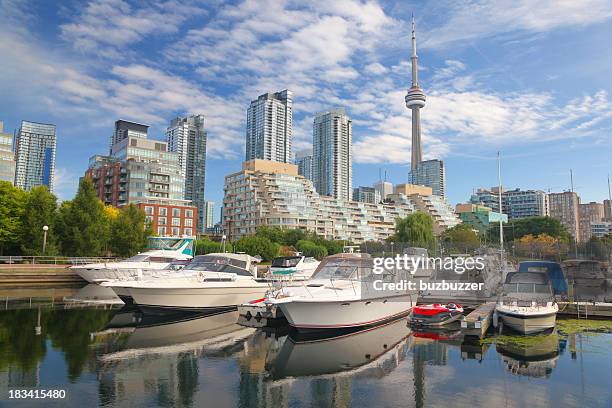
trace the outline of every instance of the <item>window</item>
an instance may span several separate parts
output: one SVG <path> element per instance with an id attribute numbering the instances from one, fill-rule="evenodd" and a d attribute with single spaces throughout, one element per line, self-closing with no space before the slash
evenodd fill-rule
<path id="1" fill-rule="evenodd" d="M 185 210 L 185 218 L 193 218 L 193 210 Z"/>
<path id="2" fill-rule="evenodd" d="M 152 216 L 146 216 L 145 223 L 145 224 L 149 225 L 153 223 L 154 217 Z"/>
<path id="3" fill-rule="evenodd" d="M 145 206 L 145 214 L 148 215 L 153 215 L 154 211 L 154 208 L 151 206 Z"/>
<path id="4" fill-rule="evenodd" d="M 192 228 L 185 228 L 184 231 L 184 235 L 191 236 L 192 234 Z"/>
<path id="5" fill-rule="evenodd" d="M 180 217 L 181 213 L 181 210 L 178 208 L 173 208 L 172 211 L 172 216 L 175 217 Z"/>
<path id="6" fill-rule="evenodd" d="M 161 216 L 165 216 L 163 217 L 167 216 L 167 208 L 164 207 L 160 207 L 159 210 L 159 215 Z"/>
<path id="7" fill-rule="evenodd" d="M 180 226 L 181 224 L 181 222 L 180 218 L 172 218 L 172 226 Z"/>
<path id="8" fill-rule="evenodd" d="M 167 223 L 167 218 L 165 217 L 158 217 L 158 225 L 160 225 L 165 226 Z"/>
<path id="9" fill-rule="evenodd" d="M 172 235 L 177 236 L 181 235 L 180 234 L 180 228 L 176 227 L 173 227 L 172 230 Z"/>
<path id="10" fill-rule="evenodd" d="M 165 235 L 166 233 L 166 227 L 158 227 L 158 235 Z"/>
<path id="11" fill-rule="evenodd" d="M 184 226 L 188 227 L 192 227 L 193 225 L 193 219 L 185 219 L 184 222 Z"/>

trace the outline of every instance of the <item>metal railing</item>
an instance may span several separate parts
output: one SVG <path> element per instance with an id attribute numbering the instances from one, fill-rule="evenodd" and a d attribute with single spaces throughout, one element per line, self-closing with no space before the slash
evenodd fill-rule
<path id="1" fill-rule="evenodd" d="M 120 260 L 120 258 L 112 257 L 74 257 L 52 256 L 0 256 L 0 264 L 19 264 L 42 265 L 82 265 L 92 263 L 114 262 Z"/>

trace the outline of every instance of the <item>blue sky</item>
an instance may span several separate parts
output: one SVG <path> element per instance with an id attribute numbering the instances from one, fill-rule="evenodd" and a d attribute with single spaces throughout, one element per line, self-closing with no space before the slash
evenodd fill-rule
<path id="1" fill-rule="evenodd" d="M 178 114 L 197 113 L 205 114 L 208 133 L 207 199 L 221 203 L 224 175 L 239 170 L 244 153 L 246 107 L 261 93 L 289 88 L 294 91 L 294 146 L 304 149 L 310 145 L 313 113 L 333 107 L 344 106 L 354 122 L 354 187 L 377 181 L 380 167 L 394 183 L 406 182 L 410 155 L 410 114 L 403 101 L 409 83 L 410 14 L 415 13 L 420 61 L 420 82 L 429 99 L 422 113 L 424 158 L 443 158 L 447 164 L 448 199 L 453 204 L 467 200 L 473 189 L 497 184 L 495 154 L 501 149 L 504 186 L 561 191 L 570 187 L 569 169 L 573 168 L 575 189 L 585 201 L 607 199 L 606 175 L 612 172 L 612 2 L 599 0 L 569 1 L 360 1 L 356 0 L 312 1 L 136 1 L 106 0 L 61 2 L 0 0 L 0 118 L 9 132 L 18 127 L 21 119 L 53 123 L 58 127 L 57 192 L 62 199 L 70 199 L 91 155 L 106 152 L 115 119 L 122 118 L 150 124 L 152 138 L 161 138 L 170 120 Z"/>

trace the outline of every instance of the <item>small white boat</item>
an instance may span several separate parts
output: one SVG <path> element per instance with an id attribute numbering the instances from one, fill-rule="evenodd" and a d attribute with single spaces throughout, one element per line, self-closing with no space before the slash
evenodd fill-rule
<path id="1" fill-rule="evenodd" d="M 181 262 L 186 263 L 192 259 L 193 251 L 193 237 L 183 238 L 151 237 L 149 240 L 151 250 L 139 254 L 127 259 L 117 262 L 107 262 L 73 266 L 69 268 L 88 282 L 93 283 L 99 283 L 116 279 L 128 279 L 137 277 L 152 271 L 159 270 L 166 268 L 172 263 Z"/>
<path id="2" fill-rule="evenodd" d="M 306 280 L 310 278 L 320 263 L 314 258 L 301 255 L 297 255 L 295 256 L 290 256 L 274 258 L 271 264 L 267 278 L 273 280 L 292 280 L 297 281 Z"/>
<path id="3" fill-rule="evenodd" d="M 257 298 L 262 298 L 270 287 L 268 282 L 256 279 L 256 264 L 258 260 L 246 254 L 215 253 L 206 255 L 196 256 L 178 275 L 139 280 L 109 282 L 104 285 L 110 287 L 122 298 L 129 298 L 141 308 L 180 309 L 185 310 L 232 309 L 241 304 Z"/>
<path id="4" fill-rule="evenodd" d="M 416 290 L 398 289 L 381 290 L 382 282 L 390 283 L 409 280 L 410 276 L 408 271 L 395 271 L 389 274 L 373 274 L 373 259 L 367 254 L 334 254 L 325 258 L 310 279 L 299 286 L 288 286 L 267 294 L 265 303 L 269 305 L 278 305 L 290 325 L 299 329 L 332 329 L 353 327 L 372 326 L 408 314 L 416 303 L 417 297 Z"/>
<path id="5" fill-rule="evenodd" d="M 547 275 L 539 272 L 512 272 L 507 275 L 502 295 L 496 304 L 494 320 L 500 319 L 503 324 L 520 333 L 529 334 L 543 331 L 554 328 L 556 324 L 556 315 L 558 311 L 558 307 L 554 299 L 552 287 Z"/>

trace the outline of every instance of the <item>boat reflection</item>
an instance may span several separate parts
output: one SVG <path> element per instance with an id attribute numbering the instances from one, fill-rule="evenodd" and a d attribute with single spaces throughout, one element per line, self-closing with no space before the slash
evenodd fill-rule
<path id="1" fill-rule="evenodd" d="M 225 312 L 212 314 L 196 313 L 144 314 L 137 309 L 126 308 L 115 315 L 104 331 L 92 333 L 92 337 L 100 338 L 104 336 L 106 349 L 98 359 L 102 362 L 129 359 L 150 354 L 170 354 L 188 351 L 196 352 L 200 351 L 209 353 L 237 343 L 254 333 L 255 329 L 245 328 L 236 324 L 238 316 L 237 312 Z"/>
<path id="2" fill-rule="evenodd" d="M 95 284 L 88 284 L 73 294 L 68 296 L 64 296 L 63 300 L 67 303 L 80 303 L 92 305 L 98 304 L 105 305 L 122 305 L 123 301 L 119 298 L 111 288 L 105 287 Z"/>
<path id="3" fill-rule="evenodd" d="M 292 332 L 286 339 L 278 353 L 265 364 L 271 379 L 275 380 L 290 377 L 313 376 L 322 376 L 349 372 L 353 374 L 372 370 L 376 371 L 382 369 L 384 374 L 393 371 L 404 357 L 409 347 L 411 330 L 407 325 L 406 319 L 400 319 L 376 327 L 358 331 L 329 333 L 329 331 L 321 332 L 317 335 L 310 334 L 306 337 L 297 333 Z"/>
<path id="4" fill-rule="evenodd" d="M 560 338 L 556 331 L 549 334 L 535 336 L 523 337 L 501 341 L 496 344 L 496 350 L 501 355 L 504 365 L 509 372 L 516 375 L 539 378 L 548 378 L 556 366 L 560 352 Z"/>

